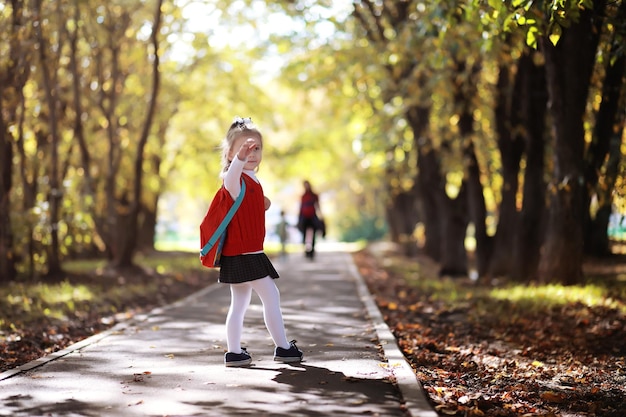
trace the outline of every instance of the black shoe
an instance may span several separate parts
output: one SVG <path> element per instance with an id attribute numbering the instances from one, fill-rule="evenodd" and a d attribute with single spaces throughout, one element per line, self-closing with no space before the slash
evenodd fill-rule
<path id="1" fill-rule="evenodd" d="M 224 361 L 226 367 L 237 367 L 246 366 L 250 364 L 252 360 L 250 355 L 247 351 L 246 348 L 242 348 L 242 352 L 238 354 L 237 353 L 229 352 L 225 353 Z"/>
<path id="2" fill-rule="evenodd" d="M 274 355 L 274 361 L 283 362 L 283 363 L 298 362 L 302 361 L 303 356 L 303 352 L 297 348 L 295 339 L 290 342 L 290 349 L 285 349 L 280 347 L 276 347 Z"/>

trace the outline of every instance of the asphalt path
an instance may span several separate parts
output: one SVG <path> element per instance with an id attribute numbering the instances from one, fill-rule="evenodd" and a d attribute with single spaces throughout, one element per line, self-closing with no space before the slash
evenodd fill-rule
<path id="1" fill-rule="evenodd" d="M 0 416 L 91 416 L 95 417 L 146 416 L 371 416 L 436 417 L 410 367 L 399 350 L 393 337 L 347 252 L 334 250 L 318 253 L 313 262 L 296 253 L 274 263 L 281 276 L 276 282 L 281 292 L 281 302 L 288 338 L 297 340 L 298 347 L 304 351 L 304 362 L 286 365 L 273 361 L 273 344 L 264 325 L 260 301 L 255 294 L 246 317 L 243 341 L 253 359 L 251 366 L 243 368 L 224 367 L 225 335 L 224 323 L 229 303 L 228 286 L 216 283 L 178 302 L 132 319 L 56 353 L 0 375 Z"/>

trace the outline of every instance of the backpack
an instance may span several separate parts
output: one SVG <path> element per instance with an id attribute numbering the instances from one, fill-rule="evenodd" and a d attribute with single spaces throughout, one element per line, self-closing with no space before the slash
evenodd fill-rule
<path id="1" fill-rule="evenodd" d="M 241 185 L 241 190 L 237 198 L 234 203 L 228 191 L 222 186 L 215 195 L 203 220 L 200 225 L 200 260 L 203 266 L 210 268 L 219 267 L 222 249 L 226 238 L 227 227 L 232 218 L 239 207 L 244 196 L 246 187 L 245 183 L 242 178 Z"/>

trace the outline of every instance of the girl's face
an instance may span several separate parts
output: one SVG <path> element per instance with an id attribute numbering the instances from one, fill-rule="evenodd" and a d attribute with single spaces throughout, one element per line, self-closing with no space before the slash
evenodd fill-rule
<path id="1" fill-rule="evenodd" d="M 246 136 L 241 136 L 234 140 L 229 153 L 229 158 L 231 161 L 236 158 L 238 153 L 242 146 L 248 139 L 252 139 L 256 144 L 248 153 L 246 164 L 244 166 L 244 170 L 255 170 L 260 165 L 262 158 L 262 152 L 263 148 L 261 139 L 255 135 L 244 135 Z"/>

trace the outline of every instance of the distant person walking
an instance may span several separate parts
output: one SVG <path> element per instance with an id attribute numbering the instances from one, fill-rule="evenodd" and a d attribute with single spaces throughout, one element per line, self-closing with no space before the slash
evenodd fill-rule
<path id="1" fill-rule="evenodd" d="M 223 186 L 220 191 L 224 203 L 230 207 L 241 191 L 241 181 L 245 181 L 246 189 L 241 205 L 229 224 L 220 262 L 219 282 L 230 284 L 231 302 L 226 321 L 227 343 L 228 351 L 225 355 L 224 360 L 227 367 L 247 366 L 251 363 L 251 355 L 241 345 L 241 340 L 245 313 L 250 303 L 253 289 L 262 301 L 265 324 L 275 344 L 274 360 L 282 362 L 297 362 L 302 360 L 303 354 L 297 347 L 294 341 L 289 342 L 286 336 L 280 302 L 280 293 L 274 281 L 279 276 L 263 249 L 265 234 L 265 212 L 270 206 L 270 200 L 264 196 L 262 187 L 255 174 L 262 159 L 263 151 L 263 139 L 261 134 L 253 124 L 250 118 L 236 117 L 230 127 L 223 142 L 222 167 Z"/>
<path id="2" fill-rule="evenodd" d="M 280 219 L 276 226 L 276 233 L 278 236 L 280 241 L 281 247 L 280 255 L 281 259 L 285 259 L 287 255 L 286 246 L 287 241 L 288 237 L 288 229 L 289 225 L 286 219 L 286 215 L 284 210 L 281 210 L 280 215 Z"/>
<path id="3" fill-rule="evenodd" d="M 325 227 L 320 207 L 318 194 L 313 191 L 309 180 L 303 181 L 304 193 L 301 198 L 299 215 L 298 228 L 302 234 L 305 252 L 305 256 L 309 259 L 313 260 L 315 256 L 315 248 L 317 231 L 321 231 L 325 235 Z"/>

